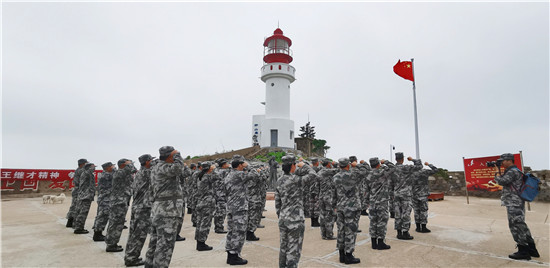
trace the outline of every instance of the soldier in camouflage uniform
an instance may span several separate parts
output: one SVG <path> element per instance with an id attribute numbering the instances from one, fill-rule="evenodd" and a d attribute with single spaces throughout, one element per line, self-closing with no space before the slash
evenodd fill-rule
<path id="1" fill-rule="evenodd" d="M 413 175 L 416 177 L 413 181 L 412 190 L 412 206 L 414 211 L 416 228 L 415 232 L 426 233 L 432 232 L 425 226 L 427 225 L 428 211 L 428 197 L 430 193 L 429 191 L 428 178 L 431 175 L 435 174 L 438 170 L 438 168 L 431 164 L 425 161 L 425 165 L 430 167 L 430 169 L 423 169 L 417 172 Z"/>
<path id="2" fill-rule="evenodd" d="M 390 188 L 390 183 L 395 167 L 391 162 L 384 160 L 380 160 L 376 157 L 375 157 L 368 160 L 373 169 L 369 174 L 367 181 L 367 199 L 369 202 L 369 216 L 370 220 L 369 233 L 371 237 L 372 249 L 376 249 L 381 250 L 390 249 L 390 246 L 385 244 L 384 240 L 386 235 L 388 218 L 388 204 Z M 380 165 L 384 163 L 384 167 Z"/>
<path id="3" fill-rule="evenodd" d="M 496 167 L 495 180 L 498 184 L 503 186 L 503 189 L 501 199 L 501 205 L 506 206 L 509 226 L 511 232 L 514 240 L 517 244 L 518 252 L 509 255 L 509 258 L 516 259 L 522 259 L 529 260 L 533 257 L 540 257 L 533 238 L 527 225 L 525 222 L 525 202 L 520 196 L 518 192 L 523 183 L 523 173 L 519 170 L 515 164 L 514 155 L 509 153 L 502 154 L 499 160 L 502 161 L 502 167 L 505 168 L 504 174 L 500 173 L 499 167 Z"/>
<path id="4" fill-rule="evenodd" d="M 308 171 L 303 169 L 304 163 L 302 162 L 296 164 L 296 158 L 292 155 L 282 157 L 282 167 L 284 175 L 277 180 L 277 186 L 275 192 L 275 206 L 277 215 L 279 220 L 278 222 L 280 234 L 280 244 L 279 267 L 297 267 L 300 259 L 303 242 L 305 226 L 304 223 L 303 200 L 303 188 L 305 183 L 309 176 L 300 176 L 294 175 L 295 171 L 301 175 L 307 175 Z"/>
<path id="5" fill-rule="evenodd" d="M 224 183 L 226 195 L 227 209 L 227 216 L 228 232 L 226 238 L 226 250 L 228 254 L 227 260 L 227 264 L 234 265 L 243 265 L 248 263 L 247 260 L 241 258 L 240 254 L 245 241 L 248 221 L 248 207 L 247 182 L 254 179 L 254 174 L 249 172 L 245 174 L 245 170 L 248 165 L 243 156 L 235 155 L 232 160 L 231 163 L 233 170 L 226 176 Z"/>
<path id="6" fill-rule="evenodd" d="M 396 167 L 397 169 L 392 177 L 392 184 L 393 186 L 394 200 L 395 222 L 394 227 L 397 232 L 397 239 L 408 240 L 414 239 L 409 233 L 410 225 L 410 216 L 412 208 L 411 200 L 413 179 L 414 179 L 414 173 L 422 169 L 422 164 L 420 160 L 410 157 L 406 158 L 410 161 L 413 161 L 414 165 L 403 165 L 404 157 L 402 152 L 395 153 L 397 162 Z"/>
<path id="7" fill-rule="evenodd" d="M 335 240 L 333 232 L 334 225 L 336 218 L 336 214 L 332 205 L 332 201 L 334 188 L 333 176 L 340 170 L 332 167 L 332 163 L 327 160 L 322 160 L 322 168 L 318 171 L 319 185 L 319 191 L 320 225 L 321 236 L 323 240 Z"/>
<path id="8" fill-rule="evenodd" d="M 192 214 L 192 208 L 190 207 L 191 201 L 191 180 L 192 174 L 194 174 L 197 169 L 196 164 L 192 163 L 189 168 L 190 174 L 187 175 L 189 176 L 184 178 L 184 187 L 183 187 L 185 199 L 184 200 L 187 206 L 187 214 Z"/>
<path id="9" fill-rule="evenodd" d="M 84 166 L 87 162 L 87 160 L 85 159 L 79 159 L 78 162 L 78 168 L 74 171 L 73 180 L 74 188 L 73 186 L 71 197 L 72 195 L 71 205 L 68 212 L 66 216 L 67 220 L 66 228 L 67 227 L 73 227 L 74 219 L 76 217 L 78 205 L 78 200 L 79 180 L 80 176 L 84 170 Z"/>
<path id="10" fill-rule="evenodd" d="M 319 201 L 320 190 L 319 177 L 313 175 L 309 184 L 310 185 L 309 192 L 310 196 L 309 197 L 309 204 L 311 220 L 311 227 L 320 227 L 319 218 L 320 214 Z M 316 157 L 310 159 L 312 163 L 313 170 L 317 173 L 321 168 L 318 158 L 314 158 Z"/>
<path id="11" fill-rule="evenodd" d="M 224 224 L 227 211 L 226 208 L 226 200 L 225 193 L 224 180 L 231 170 L 228 161 L 225 159 L 219 159 L 217 162 L 219 167 L 215 171 L 215 175 L 217 178 L 214 184 L 216 204 L 214 216 L 214 225 L 215 233 L 221 234 L 228 233 L 224 229 Z"/>
<path id="12" fill-rule="evenodd" d="M 171 146 L 164 146 L 159 149 L 159 159 L 158 163 L 154 165 L 151 174 L 151 183 L 150 190 L 152 205 L 151 215 L 152 227 L 151 236 L 148 249 L 146 255 L 145 267 L 168 267 L 170 263 L 176 240 L 177 230 L 183 211 L 183 190 L 179 182 L 178 177 L 181 173 L 184 167 L 183 159 L 178 151 Z"/>
<path id="13" fill-rule="evenodd" d="M 202 170 L 201 162 L 198 162 L 197 167 L 197 169 L 193 173 L 190 178 L 189 189 L 189 196 L 190 200 L 188 205 L 192 210 L 191 222 L 193 227 L 196 227 L 197 220 L 197 216 L 194 212 L 196 207 L 197 199 L 197 185 L 198 175 Z"/>
<path id="14" fill-rule="evenodd" d="M 207 240 L 212 223 L 212 221 L 216 204 L 215 197 L 215 184 L 218 177 L 213 173 L 215 166 L 212 162 L 201 162 L 202 169 L 197 178 L 197 202 L 194 213 L 197 213 L 197 226 L 195 230 L 195 239 L 197 242 L 196 250 L 201 251 L 206 251 L 213 249 L 204 242 Z"/>
<path id="15" fill-rule="evenodd" d="M 95 175 L 94 177 L 95 165 L 92 163 L 88 163 L 84 166 L 84 170 L 80 177 L 79 182 L 78 206 L 79 210 L 74 223 L 75 229 L 74 234 L 85 234 L 90 232 L 84 229 L 85 222 L 89 212 L 90 207 L 95 195 Z"/>
<path id="16" fill-rule="evenodd" d="M 372 170 L 370 166 L 366 161 L 362 160 L 361 160 L 359 164 L 357 166 L 364 174 L 362 178 L 361 188 L 362 190 L 362 196 L 363 198 L 361 202 L 362 204 L 362 208 L 361 215 L 365 216 L 369 215 L 367 211 L 369 206 L 368 194 L 367 193 L 368 187 L 367 182 L 367 178 L 369 174 Z"/>
<path id="17" fill-rule="evenodd" d="M 117 163 L 119 168 L 113 175 L 111 198 L 111 205 L 106 238 L 105 239 L 107 252 L 118 252 L 123 251 L 123 248 L 116 244 L 120 241 L 120 237 L 123 229 L 130 198 L 131 198 L 132 176 L 137 171 L 131 160 L 122 158 Z"/>
<path id="18" fill-rule="evenodd" d="M 272 156 L 268 163 L 269 165 L 269 184 L 271 187 L 271 189 L 275 188 L 277 183 L 278 174 L 277 173 L 279 165 L 277 161 L 276 160 L 275 156 Z"/>
<path id="19" fill-rule="evenodd" d="M 311 218 L 311 203 L 310 201 L 311 195 L 310 191 L 312 186 L 311 183 L 315 181 L 313 180 L 311 180 L 305 184 L 304 189 L 304 196 L 303 194 L 304 202 L 303 200 L 304 208 L 304 212 L 305 218 Z M 304 161 L 304 160 L 301 156 L 298 160 L 298 162 L 304 162 L 307 166 L 308 164 L 308 163 Z"/>
<path id="20" fill-rule="evenodd" d="M 183 198 L 182 197 L 183 203 L 183 208 L 181 218 L 178 224 L 177 232 L 176 241 L 185 241 L 185 237 L 180 236 L 180 234 L 183 224 L 185 212 L 185 208 L 187 197 L 187 193 L 186 184 L 187 182 L 190 178 L 194 170 L 194 168 L 195 164 L 192 164 L 193 169 L 189 168 L 185 163 L 184 165 L 184 169 L 183 169 L 181 174 L 178 175 L 178 180 L 182 188 Z"/>
<path id="21" fill-rule="evenodd" d="M 139 256 L 144 245 L 147 235 L 150 231 L 151 227 L 151 207 L 152 207 L 150 190 L 151 182 L 151 174 L 154 158 L 149 154 L 145 154 L 139 157 L 141 168 L 136 174 L 132 188 L 133 188 L 133 200 L 131 212 L 131 218 L 128 241 L 126 245 L 125 264 L 127 266 L 139 266 L 145 263 Z"/>
<path id="22" fill-rule="evenodd" d="M 252 179 L 247 182 L 248 206 L 248 223 L 246 239 L 248 241 L 257 241 L 260 239 L 255 236 L 255 232 L 261 220 L 262 208 L 261 186 L 264 182 L 260 173 L 262 168 L 255 167 L 251 167 L 246 169 L 246 173 L 252 174 Z"/>
<path id="23" fill-rule="evenodd" d="M 340 262 L 347 264 L 353 264 L 360 263 L 360 259 L 353 256 L 358 227 L 358 221 L 360 214 L 361 207 L 360 186 L 360 178 L 358 173 L 350 172 L 350 163 L 348 158 L 341 158 L 338 160 L 341 170 L 333 178 L 335 190 L 334 189 L 333 206 L 336 208 L 338 233 L 337 242 L 337 246 L 340 256 Z"/>
<path id="24" fill-rule="evenodd" d="M 366 178 L 368 174 L 368 172 L 367 168 L 363 165 L 359 165 L 358 160 L 356 156 L 351 156 L 349 157 L 350 165 L 350 171 L 355 174 L 359 177 L 359 184 L 358 186 L 361 205 L 361 211 L 357 217 L 357 222 L 359 222 L 361 214 L 367 214 L 366 211 L 364 213 L 362 210 L 365 205 L 366 200 L 365 199 L 365 190 L 364 186 Z M 356 232 L 362 232 L 362 230 L 358 228 Z"/>
<path id="25" fill-rule="evenodd" d="M 110 162 L 107 162 L 102 165 L 104 172 L 102 172 L 98 182 L 97 212 L 94 224 L 94 233 L 93 240 L 97 242 L 105 240 L 105 236 L 103 236 L 102 232 L 105 228 L 107 224 L 109 218 L 111 193 L 112 187 L 113 169 L 114 165 Z"/>

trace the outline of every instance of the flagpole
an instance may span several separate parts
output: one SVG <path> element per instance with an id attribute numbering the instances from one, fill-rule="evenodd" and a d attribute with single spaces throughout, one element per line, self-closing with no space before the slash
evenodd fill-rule
<path id="1" fill-rule="evenodd" d="M 417 110 L 416 99 L 416 95 L 414 73 L 414 58 L 412 58 L 411 61 L 413 77 L 413 89 L 414 109 L 414 113 L 415 131 L 416 151 L 416 159 L 420 159 L 419 148 L 419 142 L 418 127 Z"/>

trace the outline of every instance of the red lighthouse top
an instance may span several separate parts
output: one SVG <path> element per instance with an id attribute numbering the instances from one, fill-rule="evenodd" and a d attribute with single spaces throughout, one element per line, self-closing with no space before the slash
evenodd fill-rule
<path id="1" fill-rule="evenodd" d="M 264 44 L 264 55 L 263 60 L 267 63 L 279 62 L 288 64 L 293 60 L 292 56 L 292 52 L 289 47 L 292 45 L 292 41 L 287 37 L 283 35 L 283 31 L 279 28 L 277 28 L 272 36 L 265 39 Z"/>

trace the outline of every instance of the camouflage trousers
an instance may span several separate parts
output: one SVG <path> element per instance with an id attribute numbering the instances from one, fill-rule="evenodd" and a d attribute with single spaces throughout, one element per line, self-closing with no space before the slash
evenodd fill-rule
<path id="1" fill-rule="evenodd" d="M 318 218 L 320 215 L 320 211 L 319 196 L 316 194 L 312 194 L 310 197 L 310 216 L 313 217 Z"/>
<path id="2" fill-rule="evenodd" d="M 297 267 L 300 259 L 303 242 L 305 228 L 304 221 L 294 222 L 288 222 L 281 219 L 279 220 L 280 242 L 279 267 Z"/>
<path id="3" fill-rule="evenodd" d="M 257 228 L 261 221 L 262 209 L 262 203 L 260 202 L 249 202 L 248 207 L 248 222 L 247 231 L 251 232 L 255 232 Z"/>
<path id="4" fill-rule="evenodd" d="M 337 211 L 337 226 L 338 230 L 337 243 L 337 249 L 344 249 L 346 253 L 353 253 L 355 246 L 356 239 L 360 214 L 360 211 Z"/>
<path id="5" fill-rule="evenodd" d="M 216 205 L 214 215 L 214 221 L 215 231 L 222 231 L 224 230 L 224 226 L 225 218 L 227 213 L 226 208 L 226 204 L 225 200 L 221 199 L 223 200 L 216 200 Z"/>
<path id="6" fill-rule="evenodd" d="M 79 207 L 78 214 L 77 213 L 76 216 L 74 224 L 75 229 L 84 229 L 85 222 L 87 218 L 92 201 L 91 199 L 84 199 L 78 201 L 78 209 Z"/>
<path id="7" fill-rule="evenodd" d="M 414 211 L 414 215 L 415 223 L 418 224 L 427 224 L 428 212 L 428 197 L 426 196 L 418 196 L 412 198 L 412 206 Z"/>
<path id="8" fill-rule="evenodd" d="M 506 206 L 507 212 L 508 221 L 510 230 L 514 240 L 518 245 L 524 246 L 534 242 L 529 229 L 525 221 L 525 202 L 520 206 Z"/>
<path id="9" fill-rule="evenodd" d="M 320 223 L 320 229 L 322 238 L 330 238 L 334 237 L 333 231 L 334 225 L 336 218 L 336 213 L 335 213 L 330 200 L 325 200 L 321 199 L 320 202 L 320 215 L 319 219 Z"/>
<path id="10" fill-rule="evenodd" d="M 74 219 L 76 217 L 76 213 L 78 205 L 78 195 L 73 188 L 72 195 L 71 205 L 68 212 L 66 216 L 67 219 L 72 218 Z"/>
<path id="11" fill-rule="evenodd" d="M 150 268 L 169 267 L 176 240 L 176 231 L 178 224 L 181 219 L 180 217 L 166 217 L 158 216 L 152 222 L 152 230 L 148 249 L 146 254 L 145 267 Z"/>
<path id="12" fill-rule="evenodd" d="M 124 227 L 124 223 L 126 215 L 128 209 L 128 205 L 126 201 L 121 203 L 117 203 L 111 204 L 111 206 L 108 223 L 107 231 L 105 241 L 107 245 L 116 245 L 120 241 L 120 237 Z"/>
<path id="13" fill-rule="evenodd" d="M 215 208 L 206 206 L 207 207 L 199 207 L 197 206 L 195 212 L 194 210 L 194 214 L 197 213 L 197 225 L 195 231 L 195 240 L 200 242 L 204 242 L 207 240 L 210 230 L 212 223 L 213 215 Z"/>
<path id="14" fill-rule="evenodd" d="M 183 205 L 182 214 L 180 219 L 178 223 L 177 230 L 177 234 L 180 234 L 182 227 L 184 219 L 186 203 L 185 198 L 183 200 Z"/>
<path id="15" fill-rule="evenodd" d="M 382 206 L 373 206 L 369 208 L 369 220 L 370 218 L 369 233 L 372 238 L 377 238 L 384 239 L 386 235 L 387 229 L 387 225 L 389 218 L 388 207 L 384 205 Z"/>
<path id="16" fill-rule="evenodd" d="M 96 231 L 103 231 L 106 227 L 109 218 L 110 208 L 110 200 L 98 200 L 97 203 L 98 207 L 97 208 L 97 212 L 95 220 L 93 229 Z"/>
<path id="17" fill-rule="evenodd" d="M 139 257 L 145 242 L 147 234 L 151 232 L 151 207 L 136 207 L 132 206 L 131 214 L 131 220 L 129 230 L 129 235 L 128 240 L 126 245 L 125 256 L 125 262 L 131 262 L 136 261 Z"/>
<path id="18" fill-rule="evenodd" d="M 361 192 L 361 198 L 362 210 L 366 210 L 369 208 L 369 204 L 368 195 L 366 194 L 367 190 L 367 184 L 366 180 L 365 180 L 362 185 Z"/>
<path id="19" fill-rule="evenodd" d="M 309 187 L 304 187 L 303 193 L 304 197 L 303 198 L 304 214 L 305 218 L 310 218 L 311 216 L 311 207 L 309 199 L 310 199 L 310 192 L 308 188 Z"/>
<path id="20" fill-rule="evenodd" d="M 410 197 L 409 199 L 403 198 L 395 198 L 394 201 L 394 206 L 395 220 L 394 229 L 396 230 L 405 231 L 409 231 L 410 227 L 410 222 L 411 218 L 410 218 L 412 207 Z"/>
<path id="21" fill-rule="evenodd" d="M 240 254 L 245 241 L 248 221 L 248 211 L 244 210 L 242 211 L 238 211 L 228 212 L 227 215 L 228 232 L 226 238 L 226 251 L 227 251 L 233 254 Z"/>

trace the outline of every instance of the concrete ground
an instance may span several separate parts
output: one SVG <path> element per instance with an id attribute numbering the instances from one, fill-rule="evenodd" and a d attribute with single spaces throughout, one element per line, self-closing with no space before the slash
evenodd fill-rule
<path id="1" fill-rule="evenodd" d="M 470 198 L 470 205 L 466 204 L 466 197 L 446 197 L 444 201 L 430 202 L 429 222 L 428 226 L 433 231 L 428 234 L 417 233 L 411 228 L 415 240 L 403 241 L 395 239 L 396 232 L 393 228 L 393 218 L 388 223 L 387 243 L 393 248 L 384 251 L 372 250 L 368 233 L 369 217 L 361 217 L 360 228 L 364 231 L 358 234 L 355 256 L 361 258 L 361 263 L 357 267 L 373 266 L 380 267 L 531 267 L 550 266 L 549 239 L 549 215 L 550 203 L 531 203 L 531 211 L 527 213 L 527 223 L 531 230 L 538 247 L 541 257 L 526 261 L 511 260 L 506 256 L 516 250 L 514 242 L 508 228 L 505 208 L 500 206 L 500 201 L 495 199 Z M 70 205 L 70 197 L 62 204 L 42 204 L 42 198 L 14 198 L 2 195 L 1 209 L 2 215 L 1 265 L 7 267 L 124 267 L 123 253 L 106 253 L 104 242 L 93 242 L 91 233 L 83 235 L 75 235 L 70 228 L 65 227 L 65 215 Z M 181 242 L 177 242 L 171 262 L 171 267 L 215 267 L 226 266 L 225 235 L 211 233 L 206 243 L 214 247 L 213 251 L 201 252 L 195 251 L 194 230 L 190 223 L 190 215 L 186 214 L 182 234 L 188 240 Z M 267 202 L 266 218 L 261 221 L 266 227 L 255 232 L 261 239 L 256 242 L 246 242 L 242 254 L 249 262 L 248 267 L 274 267 L 278 265 L 279 234 L 273 200 Z M 318 228 L 309 227 L 310 220 L 306 219 L 306 229 L 300 267 L 344 267 L 338 261 L 338 254 L 335 248 L 336 241 L 322 240 Z M 93 203 L 85 228 L 91 230 L 96 212 L 96 203 Z M 129 230 L 123 230 L 120 245 L 125 246 Z M 147 247 L 147 241 L 141 255 L 144 257 Z"/>

